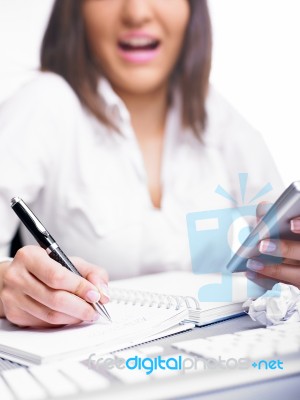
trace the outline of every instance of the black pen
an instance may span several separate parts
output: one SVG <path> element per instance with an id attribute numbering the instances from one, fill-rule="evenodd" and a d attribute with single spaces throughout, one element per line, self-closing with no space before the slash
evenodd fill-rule
<path id="1" fill-rule="evenodd" d="M 26 204 L 23 200 L 18 197 L 14 197 L 11 201 L 11 206 L 14 211 L 42 248 L 44 248 L 50 257 L 72 272 L 80 276 L 82 276 L 73 264 L 60 248 L 54 239 L 34 214 Z M 104 314 L 110 322 L 111 318 L 104 305 L 99 302 L 92 304 L 92 305 L 96 311 L 100 314 Z"/>

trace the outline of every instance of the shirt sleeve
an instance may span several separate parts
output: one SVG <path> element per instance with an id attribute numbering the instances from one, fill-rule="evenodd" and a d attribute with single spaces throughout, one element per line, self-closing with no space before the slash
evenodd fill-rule
<path id="1" fill-rule="evenodd" d="M 71 90 L 61 77 L 49 73 L 40 73 L 40 75 L 20 89 L 16 95 L 0 106 L 0 230 L 0 257 L 5 257 L 9 255 L 10 243 L 17 229 L 19 222 L 10 206 L 11 197 L 18 196 L 29 204 L 39 195 L 47 181 L 48 170 L 57 168 L 58 150 L 60 148 L 64 133 L 70 130 L 70 122 L 73 118 L 70 99 L 75 95 L 70 95 Z"/>

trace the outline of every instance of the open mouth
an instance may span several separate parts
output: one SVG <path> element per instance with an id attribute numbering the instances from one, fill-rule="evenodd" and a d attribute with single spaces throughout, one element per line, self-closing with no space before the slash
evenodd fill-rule
<path id="1" fill-rule="evenodd" d="M 118 47 L 124 51 L 130 52 L 139 51 L 148 51 L 155 50 L 159 47 L 160 43 L 159 41 L 154 39 L 149 38 L 135 37 L 137 38 L 124 39 L 118 42 Z"/>

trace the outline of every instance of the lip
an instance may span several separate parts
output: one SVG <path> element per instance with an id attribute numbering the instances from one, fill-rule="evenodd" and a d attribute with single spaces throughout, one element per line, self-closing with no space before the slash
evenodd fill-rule
<path id="1" fill-rule="evenodd" d="M 155 59 L 159 53 L 161 47 L 161 43 L 158 37 L 152 34 L 146 32 L 140 31 L 131 31 L 124 34 L 119 37 L 117 45 L 118 53 L 122 59 L 130 63 L 137 64 L 147 63 Z M 154 49 L 145 50 L 141 50 L 127 51 L 123 49 L 119 45 L 119 43 L 125 40 L 131 39 L 134 38 L 141 38 L 152 39 L 158 41 L 159 43 L 158 47 Z"/>

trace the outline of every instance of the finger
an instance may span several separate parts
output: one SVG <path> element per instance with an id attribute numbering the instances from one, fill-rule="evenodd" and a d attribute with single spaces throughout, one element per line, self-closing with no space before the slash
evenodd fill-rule
<path id="1" fill-rule="evenodd" d="M 69 270 L 50 258 L 44 250 L 36 246 L 26 246 L 18 251 L 15 257 L 15 260 L 26 266 L 29 272 L 31 273 L 48 286 L 54 289 L 63 289 L 80 297 L 89 302 L 94 303 L 100 300 L 100 294 L 97 288 L 90 282 L 84 278 L 70 271 Z"/>
<path id="2" fill-rule="evenodd" d="M 72 257 L 71 260 L 82 275 L 84 277 L 89 281 L 95 285 L 99 291 L 101 295 L 100 302 L 104 304 L 108 302 L 110 297 L 109 293 L 109 289 L 107 284 L 108 280 L 108 275 L 106 271 L 102 268 L 95 265 L 91 264 L 84 260 L 80 258 L 76 257 Z"/>
<path id="3" fill-rule="evenodd" d="M 71 262 L 72 261 L 83 277 L 87 279 L 88 274 L 92 272 L 99 276 L 99 281 L 107 283 L 109 279 L 107 271 L 103 268 L 90 263 L 81 258 L 77 257 L 70 257 Z"/>
<path id="4" fill-rule="evenodd" d="M 104 282 L 99 281 L 99 274 L 98 274 L 94 272 L 90 272 L 86 277 L 86 279 L 95 285 L 99 291 L 101 295 L 100 300 L 100 302 L 104 304 L 108 302 L 110 297 L 109 289 L 107 283 L 103 281 Z"/>
<path id="5" fill-rule="evenodd" d="M 246 274 L 247 279 L 251 280 L 252 281 L 258 285 L 266 289 L 267 290 L 271 290 L 276 283 L 279 283 L 275 280 L 270 278 L 268 278 L 256 272 L 252 271 L 247 271 Z"/>
<path id="6" fill-rule="evenodd" d="M 259 273 L 262 275 L 270 277 L 280 282 L 287 282 L 294 285 L 298 287 L 300 286 L 300 268 L 294 266 L 288 265 L 278 264 L 280 265 L 271 265 L 265 266 L 265 268 Z"/>
<path id="7" fill-rule="evenodd" d="M 298 241 L 284 240 L 270 239 L 266 239 L 261 241 L 259 245 L 259 249 L 260 253 L 265 254 L 271 255 L 277 257 L 281 257 L 285 259 L 300 260 L 300 244 Z"/>
<path id="8" fill-rule="evenodd" d="M 300 268 L 300 260 L 294 260 L 286 258 L 284 258 L 282 262 L 282 264 L 286 264 L 295 266 L 299 266 Z"/>
<path id="9" fill-rule="evenodd" d="M 258 203 L 256 210 L 256 217 L 258 221 L 269 211 L 272 205 L 272 204 L 266 201 L 265 201 Z"/>
<path id="10" fill-rule="evenodd" d="M 44 327 L 53 326 L 46 322 L 41 320 L 25 310 L 23 310 L 17 305 L 23 303 L 24 297 L 22 299 L 18 299 L 18 295 L 6 289 L 3 293 L 3 304 L 4 314 L 7 320 L 19 326 L 24 327 Z"/>
<path id="11" fill-rule="evenodd" d="M 300 260 L 294 260 L 287 258 L 281 258 L 280 261 L 280 263 L 285 264 L 296 266 L 300 266 Z M 275 263 L 278 264 L 279 264 L 279 262 Z M 261 263 L 261 265 L 265 265 L 263 264 Z M 267 265 L 267 263 L 264 264 Z"/>
<path id="12" fill-rule="evenodd" d="M 298 287 L 300 286 L 300 268 L 296 266 L 291 265 L 279 264 L 269 265 L 265 265 L 255 260 L 248 260 L 247 265 L 249 269 L 253 270 L 261 275 L 269 277 L 276 280 L 280 282 L 286 282 L 294 285 Z"/>
<path id="13" fill-rule="evenodd" d="M 99 314 L 93 309 L 93 307 L 84 300 L 73 294 L 63 290 L 49 288 L 30 274 L 28 272 L 26 276 L 24 273 L 22 281 L 19 284 L 21 290 L 28 296 L 41 305 L 45 306 L 53 311 L 62 313 L 68 315 L 72 318 L 83 321 L 95 321 L 99 318 Z"/>
<path id="14" fill-rule="evenodd" d="M 297 234 L 300 234 L 300 217 L 296 217 L 298 218 L 293 218 L 290 222 L 291 227 L 291 231 Z"/>
<path id="15" fill-rule="evenodd" d="M 15 311 L 14 314 L 10 314 L 12 315 L 6 313 L 6 319 L 8 320 L 15 325 L 16 325 L 22 328 L 28 327 L 35 328 L 54 328 L 55 326 L 45 322 L 41 320 L 22 310 L 19 311 Z"/>
<path id="16" fill-rule="evenodd" d="M 36 301 L 28 296 L 22 296 L 22 303 L 19 305 L 20 309 L 36 318 L 41 321 L 45 322 L 50 325 L 58 325 L 77 324 L 83 321 L 79 319 L 52 309 Z"/>

